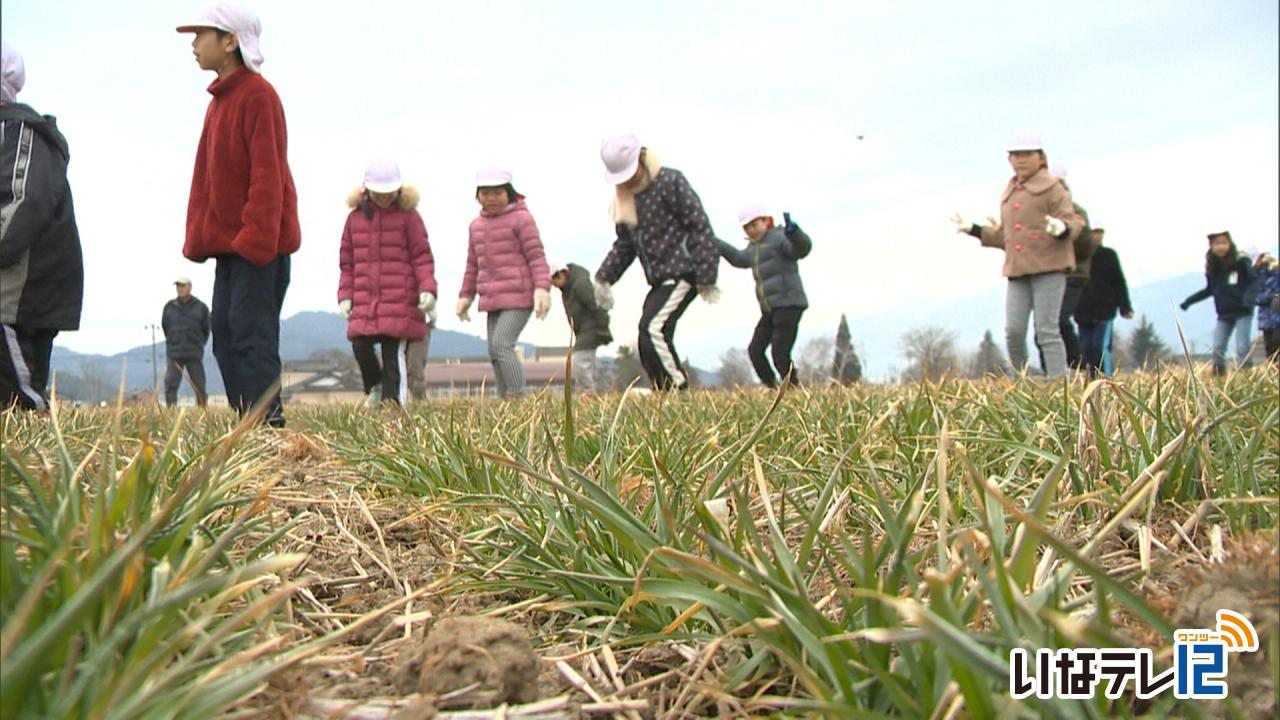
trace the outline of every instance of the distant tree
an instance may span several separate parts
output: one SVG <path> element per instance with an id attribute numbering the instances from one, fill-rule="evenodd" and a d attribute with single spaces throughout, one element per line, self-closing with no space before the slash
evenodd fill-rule
<path id="1" fill-rule="evenodd" d="M 831 377 L 835 382 L 843 384 L 850 384 L 858 382 L 862 375 L 861 363 L 853 347 L 846 315 L 842 314 L 836 337 L 833 363 Z"/>
<path id="2" fill-rule="evenodd" d="M 629 345 L 619 345 L 617 355 L 613 364 L 613 387 L 618 390 L 625 390 L 639 377 L 636 387 L 648 387 L 642 365 L 636 352 Z"/>
<path id="3" fill-rule="evenodd" d="M 753 370 L 746 352 L 739 348 L 730 348 L 721 355 L 719 371 L 722 388 L 733 388 L 754 385 Z"/>
<path id="4" fill-rule="evenodd" d="M 1003 375 L 1007 365 L 1004 354 L 994 340 L 991 331 L 987 329 L 977 350 L 970 360 L 969 367 L 969 376 L 973 378 L 980 378 L 993 375 Z"/>
<path id="5" fill-rule="evenodd" d="M 821 337 L 816 337 L 809 340 L 803 347 L 798 356 L 793 359 L 795 367 L 794 371 L 802 384 L 818 385 L 825 384 L 830 377 L 830 370 L 834 349 L 834 343 L 831 338 Z"/>
<path id="6" fill-rule="evenodd" d="M 93 403 L 108 399 L 108 385 L 105 375 L 97 363 L 86 357 L 80 360 L 79 371 L 80 386 L 78 399 L 84 402 Z"/>
<path id="7" fill-rule="evenodd" d="M 1130 364 L 1136 368 L 1146 369 L 1154 366 L 1159 362 L 1167 358 L 1169 354 L 1169 348 L 1158 335 L 1154 326 L 1145 315 L 1141 315 L 1138 326 L 1133 330 L 1128 345 L 1128 352 Z"/>
<path id="8" fill-rule="evenodd" d="M 704 387 L 705 385 L 698 370 L 693 366 L 688 357 L 681 360 L 681 369 L 686 376 L 688 388 Z"/>
<path id="9" fill-rule="evenodd" d="M 929 326 L 909 330 L 901 336 L 900 345 L 903 355 L 909 360 L 909 365 L 903 376 L 908 380 L 919 380 L 925 378 L 936 380 L 948 374 L 956 375 L 959 370 L 959 360 L 955 346 L 956 333 L 941 327 Z"/>

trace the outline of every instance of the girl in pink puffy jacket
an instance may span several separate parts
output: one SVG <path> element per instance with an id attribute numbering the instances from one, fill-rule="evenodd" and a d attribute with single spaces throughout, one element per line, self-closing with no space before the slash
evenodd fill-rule
<path id="1" fill-rule="evenodd" d="M 514 190 L 510 169 L 503 167 L 489 167 L 478 172 L 476 198 L 481 207 L 480 215 L 471 223 L 467 262 L 457 306 L 457 316 L 464 321 L 470 321 L 469 311 L 475 295 L 479 293 L 479 310 L 487 314 L 488 352 L 501 396 L 519 395 L 524 389 L 523 371 L 513 348 L 532 313 L 545 319 L 550 305 L 550 277 L 544 251 L 536 225 L 521 196 Z"/>
<path id="2" fill-rule="evenodd" d="M 414 187 L 402 184 L 398 166 L 393 162 L 379 161 L 368 165 L 362 187 L 348 199 L 351 209 L 342 235 L 339 263 L 341 272 L 338 293 L 339 309 L 348 322 L 348 336 L 361 371 L 364 390 L 371 405 L 381 401 L 398 403 L 400 383 L 398 356 L 402 341 L 423 341 L 428 331 L 428 322 L 434 323 L 437 286 L 434 274 L 434 263 L 424 223 L 416 208 L 420 196 Z M 381 345 L 381 363 L 373 346 Z"/>

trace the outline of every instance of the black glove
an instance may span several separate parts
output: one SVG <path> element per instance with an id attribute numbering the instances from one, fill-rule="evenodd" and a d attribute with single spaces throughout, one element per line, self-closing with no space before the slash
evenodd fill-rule
<path id="1" fill-rule="evenodd" d="M 1180 304 L 1180 309 L 1184 311 L 1185 311 L 1189 308 L 1189 304 L 1188 303 L 1184 301 L 1184 302 Z"/>
<path id="2" fill-rule="evenodd" d="M 784 211 L 783 215 L 784 219 L 784 234 L 788 236 L 792 235 L 799 229 L 797 224 L 792 219 L 789 212 Z"/>

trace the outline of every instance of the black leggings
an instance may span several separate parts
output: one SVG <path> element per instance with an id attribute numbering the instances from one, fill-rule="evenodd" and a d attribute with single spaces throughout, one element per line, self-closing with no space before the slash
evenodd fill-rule
<path id="1" fill-rule="evenodd" d="M 382 398 L 384 402 L 398 402 L 400 387 L 399 358 L 400 339 L 384 336 L 361 336 L 352 340 L 353 353 L 361 371 L 364 391 L 367 395 L 380 382 L 382 390 Z M 381 364 L 374 350 L 374 344 L 381 344 Z"/>
<path id="2" fill-rule="evenodd" d="M 797 335 L 799 322 L 805 308 L 801 307 L 778 307 L 762 315 L 756 327 L 748 348 L 749 358 L 760 380 L 768 387 L 776 387 L 780 376 L 784 379 L 791 375 L 790 382 L 798 385 L 798 378 L 794 376 L 791 354 Z M 765 349 L 771 347 L 773 362 L 777 370 L 776 377 L 765 355 Z"/>

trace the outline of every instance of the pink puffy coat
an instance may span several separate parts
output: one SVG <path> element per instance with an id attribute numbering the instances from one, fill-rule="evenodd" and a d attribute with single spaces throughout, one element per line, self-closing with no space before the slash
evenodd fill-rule
<path id="1" fill-rule="evenodd" d="M 407 185 L 402 187 L 397 204 L 385 210 L 371 203 L 363 192 L 355 192 L 347 201 L 353 209 L 347 219 L 341 240 L 338 300 L 352 299 L 352 309 L 348 324 L 348 339 L 379 335 L 410 340 L 424 340 L 427 328 L 425 314 L 417 308 L 421 291 L 438 294 L 434 271 L 434 263 L 423 220 L 416 210 L 419 194 L 415 188 Z"/>
<path id="2" fill-rule="evenodd" d="M 492 216 L 484 212 L 471 223 L 467 263 L 460 293 L 461 298 L 471 298 L 479 292 L 479 312 L 489 312 L 510 309 L 532 309 L 534 288 L 550 289 L 550 278 L 544 251 L 536 225 L 522 197 Z"/>

